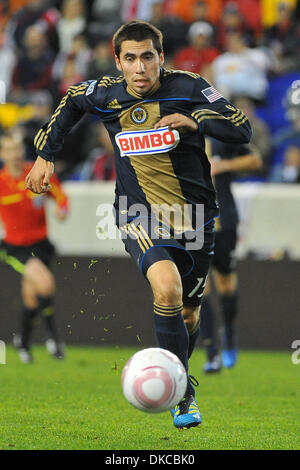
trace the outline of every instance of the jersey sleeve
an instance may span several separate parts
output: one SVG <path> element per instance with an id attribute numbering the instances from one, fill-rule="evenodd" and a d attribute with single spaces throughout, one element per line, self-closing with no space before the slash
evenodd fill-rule
<path id="1" fill-rule="evenodd" d="M 39 131 L 34 139 L 34 143 L 37 155 L 49 161 L 54 161 L 57 153 L 62 149 L 64 141 L 64 137 L 81 118 L 86 112 L 92 112 L 93 108 L 93 98 L 97 91 L 97 80 L 80 83 L 70 87 L 52 116 L 49 122 L 44 125 Z"/>
<path id="2" fill-rule="evenodd" d="M 252 133 L 251 127 L 248 119 L 242 112 L 229 102 L 213 87 L 201 77 L 195 80 L 194 88 L 191 100 L 194 108 L 190 116 L 197 122 L 200 133 L 228 143 L 238 143 L 245 144 L 250 141 Z"/>
<path id="3" fill-rule="evenodd" d="M 248 155 L 254 153 L 254 150 L 252 144 L 236 144 L 226 143 L 215 139 L 209 138 L 209 143 L 211 150 L 211 157 L 219 157 L 227 159 L 232 159 L 236 157 Z"/>

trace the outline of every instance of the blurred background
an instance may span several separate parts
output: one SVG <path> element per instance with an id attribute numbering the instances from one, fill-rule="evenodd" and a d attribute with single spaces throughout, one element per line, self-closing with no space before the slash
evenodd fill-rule
<path id="1" fill-rule="evenodd" d="M 186 70 L 198 73 L 215 85 L 221 93 L 246 113 L 253 127 L 253 143 L 259 150 L 263 160 L 262 169 L 250 174 L 237 174 L 233 186 L 240 217 L 238 247 L 237 251 L 240 298 L 238 325 L 240 347 L 262 349 L 290 349 L 292 342 L 300 337 L 299 281 L 300 277 L 300 86 L 300 1 L 294 0 L 184 0 L 52 0 L 0 0 L 0 134 L 8 129 L 17 129 L 23 136 L 26 146 L 26 160 L 35 160 L 33 140 L 38 130 L 49 118 L 70 85 L 88 79 L 96 79 L 103 75 L 118 75 L 114 62 L 111 39 L 114 32 L 124 22 L 136 18 L 150 21 L 164 33 L 165 67 Z M 95 117 L 85 116 L 70 132 L 55 167 L 70 199 L 71 213 L 63 225 L 54 220 L 51 203 L 48 212 L 50 238 L 58 249 L 54 269 L 58 285 L 56 299 L 58 319 L 67 343 L 149 345 L 155 342 L 152 321 L 152 299 L 148 287 L 127 255 L 120 240 L 112 240 L 102 235 L 102 241 L 97 237 L 98 205 L 113 202 L 115 175 L 112 148 L 102 124 Z M 10 343 L 18 322 L 20 280 L 12 270 L 0 264 L 0 338 Z M 36 339 L 43 335 L 38 329 Z"/>

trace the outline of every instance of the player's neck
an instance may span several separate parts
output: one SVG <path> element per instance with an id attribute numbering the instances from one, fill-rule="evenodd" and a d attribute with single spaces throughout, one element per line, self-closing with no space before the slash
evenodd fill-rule
<path id="1" fill-rule="evenodd" d="M 157 91 L 157 90 L 160 86 L 160 81 L 157 81 L 149 91 L 145 94 L 141 94 L 132 89 L 128 84 L 127 87 L 127 92 L 133 96 L 140 99 L 143 99 Z"/>

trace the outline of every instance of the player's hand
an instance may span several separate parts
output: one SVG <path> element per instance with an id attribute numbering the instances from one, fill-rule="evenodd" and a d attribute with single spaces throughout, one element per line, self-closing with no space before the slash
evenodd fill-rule
<path id="1" fill-rule="evenodd" d="M 56 205 L 55 208 L 55 217 L 59 220 L 61 221 L 65 220 L 68 214 L 68 212 L 67 208 Z"/>
<path id="2" fill-rule="evenodd" d="M 54 171 L 54 164 L 51 162 L 45 160 L 39 156 L 38 156 L 32 168 L 28 174 L 25 180 L 26 188 L 37 194 L 40 194 L 51 190 L 50 179 Z"/>
<path id="3" fill-rule="evenodd" d="M 163 117 L 158 121 L 154 127 L 156 129 L 169 126 L 169 129 L 182 129 L 192 131 L 197 131 L 198 129 L 198 125 L 193 119 L 186 116 L 178 113 L 174 113 Z"/>

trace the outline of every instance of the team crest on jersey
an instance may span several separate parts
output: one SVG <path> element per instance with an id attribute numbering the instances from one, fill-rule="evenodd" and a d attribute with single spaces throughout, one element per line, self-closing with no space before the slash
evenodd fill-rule
<path id="1" fill-rule="evenodd" d="M 146 121 L 148 117 L 148 113 L 145 108 L 144 108 L 140 106 L 133 109 L 130 114 L 132 121 L 137 124 L 142 124 Z"/>
<path id="2" fill-rule="evenodd" d="M 175 129 L 171 130 L 167 127 L 163 128 L 137 131 L 126 131 L 116 134 L 115 140 L 120 150 L 121 157 L 135 155 L 148 155 L 167 152 L 175 148 L 178 144 L 180 140 L 179 132 Z"/>

